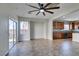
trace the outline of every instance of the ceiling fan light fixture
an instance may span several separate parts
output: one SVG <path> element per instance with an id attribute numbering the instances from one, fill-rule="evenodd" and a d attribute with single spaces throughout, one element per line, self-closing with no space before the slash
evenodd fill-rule
<path id="1" fill-rule="evenodd" d="M 50 13 L 50 14 L 53 14 L 54 12 L 50 11 L 50 10 L 52 10 L 52 9 L 59 9 L 60 7 L 57 7 L 57 6 L 52 6 L 52 5 L 56 5 L 51 3 L 48 3 L 44 5 L 43 3 L 38 3 L 38 5 L 39 7 L 33 6 L 33 5 L 27 5 L 29 6 L 36 9 L 36 10 L 29 11 L 29 15 L 30 13 L 35 12 L 37 11 L 37 14 L 36 15 L 38 15 L 39 13 L 42 13 L 45 16 L 45 12 Z M 51 5 L 51 6 L 50 6 Z M 50 7 L 49 7 L 50 6 Z"/>
<path id="2" fill-rule="evenodd" d="M 42 9 L 39 11 L 43 13 L 45 11 Z"/>

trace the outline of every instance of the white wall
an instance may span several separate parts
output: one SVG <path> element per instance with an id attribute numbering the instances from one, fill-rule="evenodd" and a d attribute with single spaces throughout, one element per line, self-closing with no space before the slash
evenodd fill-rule
<path id="1" fill-rule="evenodd" d="M 30 39 L 34 39 L 34 22 L 30 21 Z"/>
<path id="2" fill-rule="evenodd" d="M 44 24 L 44 38 L 47 39 L 49 38 L 47 36 L 48 30 L 49 27 L 48 26 L 48 21 L 45 21 Z"/>
<path id="3" fill-rule="evenodd" d="M 52 35 L 53 31 L 53 19 L 50 19 L 48 22 L 48 26 L 47 29 L 48 27 L 47 35 L 47 39 L 53 40 L 52 36 L 53 38 L 53 33 Z"/>
<path id="4" fill-rule="evenodd" d="M 9 25 L 8 20 L 8 16 L 6 16 L 2 15 L 2 17 L 0 14 L 0 55 L 5 55 L 5 52 L 6 54 L 9 49 L 9 37 L 8 28 L 9 30 L 8 23 Z"/>
<path id="5" fill-rule="evenodd" d="M 69 30 L 69 24 L 64 24 L 64 30 Z"/>

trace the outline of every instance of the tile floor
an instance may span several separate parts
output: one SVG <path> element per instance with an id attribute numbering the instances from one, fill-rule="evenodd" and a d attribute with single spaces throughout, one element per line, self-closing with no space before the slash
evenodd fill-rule
<path id="1" fill-rule="evenodd" d="M 10 52 L 9 52 L 8 56 L 79 56 L 79 43 L 77 42 L 72 42 L 72 41 L 67 39 L 67 40 L 62 39 L 58 40 L 60 39 L 54 40 L 48 40 L 41 39 L 37 40 L 32 40 L 24 42 L 20 42 L 14 46 Z"/>

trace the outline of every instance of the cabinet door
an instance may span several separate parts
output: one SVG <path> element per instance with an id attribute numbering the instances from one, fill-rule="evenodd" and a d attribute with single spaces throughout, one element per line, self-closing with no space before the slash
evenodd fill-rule
<path id="1" fill-rule="evenodd" d="M 60 32 L 53 32 L 53 39 L 64 39 L 64 33 Z"/>
<path id="2" fill-rule="evenodd" d="M 59 22 L 57 23 L 58 29 L 64 29 L 64 23 L 63 22 Z"/>
<path id="3" fill-rule="evenodd" d="M 56 29 L 64 29 L 64 22 L 58 22 L 54 21 L 53 24 L 53 28 Z"/>
<path id="4" fill-rule="evenodd" d="M 72 38 L 72 33 L 70 32 L 68 33 L 67 34 L 67 38 Z"/>

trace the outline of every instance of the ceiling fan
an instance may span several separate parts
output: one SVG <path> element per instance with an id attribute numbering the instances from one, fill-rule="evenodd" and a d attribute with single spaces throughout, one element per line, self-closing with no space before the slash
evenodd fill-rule
<path id="1" fill-rule="evenodd" d="M 34 12 L 38 11 L 36 15 L 39 15 L 37 14 L 41 13 L 45 16 L 46 15 L 45 12 L 47 12 L 51 14 L 55 13 L 49 10 L 55 9 L 59 9 L 61 7 L 57 6 L 59 7 L 51 7 L 49 8 L 47 7 L 53 3 L 48 3 L 44 5 L 45 4 L 39 3 L 38 4 L 39 7 L 34 6 L 27 4 L 26 5 L 36 9 L 36 10 L 29 11 L 28 13 L 31 14 L 33 12 Z"/>

